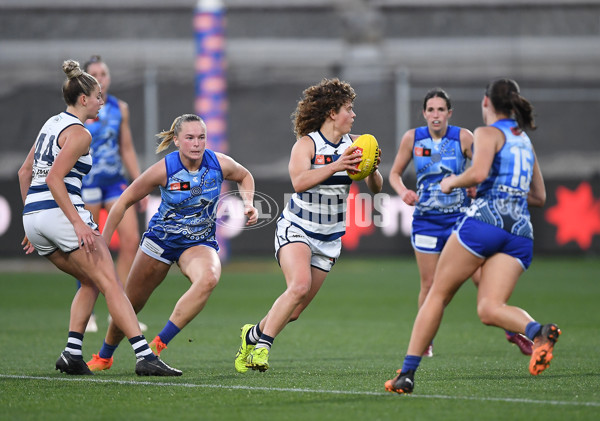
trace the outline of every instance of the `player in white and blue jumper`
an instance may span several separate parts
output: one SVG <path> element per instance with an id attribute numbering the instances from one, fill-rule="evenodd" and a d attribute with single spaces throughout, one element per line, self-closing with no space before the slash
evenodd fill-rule
<path id="1" fill-rule="evenodd" d="M 219 249 L 215 234 L 217 219 L 217 207 L 223 181 L 228 179 L 237 183 L 244 205 L 244 215 L 248 218 L 247 225 L 255 224 L 258 219 L 258 210 L 253 206 L 254 188 L 254 179 L 249 171 L 230 157 L 206 148 L 207 140 L 206 123 L 195 114 L 185 114 L 175 119 L 170 130 L 158 134 L 162 140 L 157 149 L 158 153 L 173 144 L 179 149 L 169 154 L 148 169 L 129 186 L 115 203 L 108 216 L 103 236 L 109 241 L 127 209 L 159 187 L 161 194 L 161 203 L 143 236 L 125 287 L 126 292 L 136 312 L 142 309 L 153 292 L 164 280 L 173 263 L 177 263 L 184 275 L 189 279 L 191 286 L 178 301 L 164 328 L 149 345 L 157 356 L 177 334 L 202 310 L 221 275 L 221 263 L 217 253 Z M 93 372 L 110 368 L 113 362 L 113 354 L 123 337 L 123 332 L 111 321 L 101 350 L 87 364 Z"/>
<path id="2" fill-rule="evenodd" d="M 413 215 L 411 240 L 420 274 L 420 290 L 418 298 L 418 309 L 422 305 L 432 284 L 435 270 L 441 251 L 446 243 L 458 218 L 462 216 L 472 201 L 465 188 L 455 189 L 446 195 L 440 189 L 440 181 L 451 174 L 460 174 L 465 170 L 468 159 L 472 158 L 473 135 L 469 130 L 448 124 L 453 112 L 451 100 L 447 92 L 440 88 L 433 88 L 424 96 L 422 113 L 427 125 L 409 130 L 404 135 L 389 176 L 390 184 L 407 205 L 415 206 Z M 518 345 L 521 351 L 527 355 L 531 355 L 531 342 L 521 335 L 506 331 L 507 340 Z M 417 187 L 416 191 L 410 189 L 403 183 L 402 175 L 412 159 L 417 177 L 416 183 Z M 433 357 L 433 342 L 423 355 Z M 472 278 L 477 285 L 478 272 Z"/>
<path id="3" fill-rule="evenodd" d="M 111 74 L 108 66 L 99 55 L 93 55 L 84 65 L 84 70 L 96 78 L 102 87 L 103 97 L 105 103 L 95 119 L 86 120 L 84 124 L 93 137 L 90 150 L 94 163 L 91 171 L 83 178 L 82 195 L 87 208 L 92 214 L 96 221 L 100 221 L 100 213 L 103 208 L 108 212 L 114 203 L 131 181 L 141 175 L 130 126 L 130 111 L 127 103 L 108 93 L 111 86 Z M 125 213 L 122 223 L 117 228 L 119 239 L 118 253 L 116 259 L 116 268 L 119 279 L 125 282 L 140 241 L 139 222 L 135 207 Z M 93 314 L 86 331 L 97 331 L 97 324 Z M 140 212 L 145 211 L 147 200 L 143 199 L 137 207 Z M 140 323 L 142 330 L 146 330 L 146 324 Z"/>
<path id="4" fill-rule="evenodd" d="M 445 307 L 462 284 L 481 266 L 481 272 L 477 300 L 477 313 L 483 323 L 526 335 L 534 344 L 529 366 L 531 375 L 537 375 L 548 367 L 560 331 L 555 324 L 541 325 L 522 309 L 507 303 L 520 276 L 530 265 L 533 252 L 533 233 L 528 206 L 543 206 L 547 197 L 544 182 L 532 143 L 524 130 L 535 129 L 532 104 L 521 95 L 518 84 L 510 79 L 497 79 L 488 85 L 482 103 L 482 113 L 485 126 L 477 128 L 474 133 L 474 153 L 472 166 L 461 174 L 449 176 L 441 181 L 441 192 L 449 193 L 454 189 L 478 185 L 477 197 L 457 225 L 442 252 L 436 270 L 432 287 L 416 318 L 403 366 L 396 377 L 385 384 L 386 390 L 401 393 L 412 393 L 414 386 L 414 375 L 423 353 L 439 328 Z"/>
<path id="5" fill-rule="evenodd" d="M 235 358 L 234 365 L 237 371 L 243 373 L 250 369 L 264 371 L 269 368 L 268 357 L 274 339 L 289 321 L 295 321 L 316 295 L 341 252 L 341 237 L 345 233 L 346 201 L 352 181 L 347 174 L 361 160 L 362 154 L 351 154 L 357 149 L 350 146 L 358 135 L 349 135 L 356 115 L 353 110 L 354 90 L 348 83 L 335 79 L 324 79 L 318 84 L 305 89 L 294 113 L 294 129 L 297 139 L 292 151 L 288 167 L 293 187 L 295 191 L 277 223 L 275 238 L 276 257 L 285 277 L 287 288 L 276 300 L 266 316 L 257 325 L 247 324 L 242 327 L 241 345 Z M 372 193 L 381 192 L 383 180 L 375 165 L 373 172 L 364 180 Z"/>
<path id="6" fill-rule="evenodd" d="M 79 279 L 82 285 L 72 301 L 67 346 L 56 363 L 56 369 L 73 375 L 92 374 L 82 357 L 83 334 L 100 290 L 105 296 L 109 312 L 128 338 L 136 354 L 136 373 L 140 375 L 181 375 L 181 371 L 172 368 L 165 364 L 152 353 L 140 329 L 135 313 L 118 280 L 107 244 L 97 230 L 97 226 L 89 211 L 85 209 L 81 194 L 82 178 L 90 171 L 92 160 L 89 151 L 92 138 L 82 121 L 96 117 L 103 104 L 101 88 L 97 80 L 82 70 L 77 61 L 67 60 L 62 65 L 67 78 L 63 86 L 63 97 L 67 106 L 66 111 L 50 118 L 41 129 L 35 143 L 19 171 L 19 182 L 24 203 L 23 220 L 26 236 L 22 242 L 27 255 L 35 250 L 63 271 Z"/>
<path id="7" fill-rule="evenodd" d="M 456 221 L 466 209 L 470 202 L 466 189 L 457 189 L 448 194 L 441 193 L 439 182 L 450 174 L 459 174 L 465 170 L 467 162 L 472 156 L 473 135 L 469 130 L 448 124 L 454 110 L 449 96 L 442 88 L 435 88 L 428 91 L 423 99 L 422 114 L 427 125 L 408 130 L 402 137 L 400 146 L 389 175 L 390 185 L 405 203 L 414 207 L 411 240 L 420 274 L 420 290 L 418 298 L 419 309 L 425 299 L 433 281 L 433 277 L 440 253 L 450 235 Z M 412 160 L 416 174 L 416 192 L 405 185 L 402 176 Z M 433 357 L 433 344 L 430 344 L 424 355 Z"/>

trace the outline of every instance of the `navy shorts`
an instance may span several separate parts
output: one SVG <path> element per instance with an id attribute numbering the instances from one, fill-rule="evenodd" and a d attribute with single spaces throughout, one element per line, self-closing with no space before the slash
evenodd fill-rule
<path id="1" fill-rule="evenodd" d="M 533 255 L 533 240 L 529 238 L 512 234 L 503 229 L 470 217 L 465 217 L 458 222 L 455 231 L 458 239 L 465 248 L 475 255 L 482 258 L 487 258 L 497 253 L 504 253 L 517 259 L 525 271 L 530 266 Z"/>
<path id="2" fill-rule="evenodd" d="M 443 248 L 451 234 L 457 220 L 462 214 L 453 213 L 448 215 L 442 215 L 414 216 L 412 224 L 411 242 L 414 249 L 419 252 L 426 253 L 432 253 L 439 254 Z"/>
<path id="3" fill-rule="evenodd" d="M 140 244 L 140 248 L 144 253 L 153 258 L 169 265 L 171 265 L 178 261 L 183 252 L 192 247 L 199 246 L 205 246 L 213 248 L 218 252 L 219 248 L 216 241 L 207 242 L 191 243 L 175 247 L 167 244 L 156 236 L 155 232 L 147 231 L 143 235 Z"/>
<path id="4" fill-rule="evenodd" d="M 128 186 L 127 180 L 122 176 L 120 179 L 110 184 L 99 186 L 92 186 L 82 187 L 82 198 L 86 204 L 91 204 L 106 203 L 118 199 L 120 196 Z"/>

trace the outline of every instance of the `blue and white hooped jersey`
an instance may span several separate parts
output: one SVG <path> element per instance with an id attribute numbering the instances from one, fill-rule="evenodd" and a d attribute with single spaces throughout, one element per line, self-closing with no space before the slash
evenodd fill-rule
<path id="1" fill-rule="evenodd" d="M 488 177 L 479 186 L 477 192 L 477 198 L 468 210 L 467 215 L 482 221 L 501 228 L 513 234 L 533 239 L 533 230 L 528 209 L 527 200 L 534 167 L 534 155 L 532 145 L 528 136 L 518 127 L 518 123 L 512 119 L 502 119 L 491 125 L 502 131 L 505 138 L 505 143 L 495 156 Z"/>
<path id="2" fill-rule="evenodd" d="M 83 183 L 84 188 L 101 186 L 113 184 L 122 179 L 125 174 L 120 153 L 120 144 L 119 144 L 122 116 L 117 97 L 108 95 L 105 104 L 100 110 L 96 119 L 91 121 L 86 121 L 85 125 L 92 135 L 92 141 L 90 150 L 94 163 L 93 167 L 89 174 L 84 178 Z"/>
<path id="3" fill-rule="evenodd" d="M 193 246 L 205 242 L 212 243 L 218 249 L 215 238 L 217 205 L 223 180 L 222 170 L 216 155 L 213 151 L 205 149 L 200 168 L 193 172 L 188 171 L 182 163 L 178 151 L 169 154 L 164 157 L 167 173 L 167 182 L 165 186 L 160 186 L 161 196 L 161 202 L 158 210 L 149 223 L 148 231 L 152 232 L 167 245 L 174 248 Z"/>
<path id="4" fill-rule="evenodd" d="M 339 238 L 345 234 L 346 202 L 352 180 L 345 171 L 339 171 L 318 185 L 303 192 L 293 194 L 282 213 L 284 218 L 300 228 L 310 237 L 324 241 L 331 241 Z M 352 140 L 348 134 L 344 135 L 338 144 L 333 144 L 324 137 L 319 130 L 308 135 L 313 140 L 315 147 L 315 155 L 311 163 L 311 169 L 319 168 L 337 160 L 344 151 L 352 145 Z"/>
<path id="5" fill-rule="evenodd" d="M 443 138 L 437 142 L 432 139 L 427 126 L 416 128 L 413 147 L 413 158 L 417 179 L 417 192 L 419 199 L 415 206 L 414 216 L 458 213 L 465 210 L 469 205 L 470 201 L 464 188 L 454 190 L 448 194 L 442 193 L 440 187 L 440 180 L 451 174 L 459 174 L 464 171 L 466 164 L 466 159 L 463 155 L 460 140 L 460 127 L 454 126 L 448 126 L 447 131 Z"/>
<path id="6" fill-rule="evenodd" d="M 52 195 L 46 182 L 46 178 L 61 148 L 58 144 L 59 137 L 64 130 L 73 125 L 84 125 L 76 116 L 66 112 L 62 112 L 47 120 L 39 132 L 35 145 L 35 150 L 31 185 L 27 193 L 23 214 L 59 207 Z M 84 206 L 81 194 L 82 178 L 90 171 L 92 164 L 92 158 L 89 153 L 80 157 L 73 168 L 66 176 L 64 180 L 69 197 L 74 206 Z"/>

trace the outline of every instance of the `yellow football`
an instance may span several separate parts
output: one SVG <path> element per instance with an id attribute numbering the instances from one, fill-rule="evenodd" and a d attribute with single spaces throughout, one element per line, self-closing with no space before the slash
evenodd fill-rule
<path id="1" fill-rule="evenodd" d="M 379 154 L 378 142 L 373 135 L 367 134 L 363 134 L 354 141 L 351 146 L 355 146 L 358 148 L 352 153 L 362 153 L 362 161 L 356 165 L 356 170 L 348 170 L 347 172 L 350 178 L 356 181 L 364 179 L 373 171 L 373 167 L 376 165 Z"/>

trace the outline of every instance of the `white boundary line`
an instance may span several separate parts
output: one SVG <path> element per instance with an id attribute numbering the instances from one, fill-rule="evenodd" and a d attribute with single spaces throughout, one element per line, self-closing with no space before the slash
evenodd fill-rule
<path id="1" fill-rule="evenodd" d="M 294 388 L 284 388 L 262 387 L 231 385 L 200 384 L 188 383 L 159 382 L 103 379 L 93 379 L 81 377 L 73 378 L 53 377 L 10 375 L 0 374 L 0 378 L 8 379 L 39 380 L 74 382 L 109 383 L 123 385 L 164 386 L 190 388 L 223 389 L 232 390 L 267 391 L 301 393 L 316 393 L 346 395 L 387 396 L 391 396 L 390 392 L 385 393 L 381 392 L 361 391 L 329 390 Z M 517 398 L 498 398 L 466 396 L 428 395 L 411 394 L 406 397 L 411 399 L 418 398 L 435 399 L 456 400 L 489 401 L 514 403 L 543 404 L 562 406 L 600 407 L 600 402 L 556 401 L 558 400 L 537 400 Z"/>

